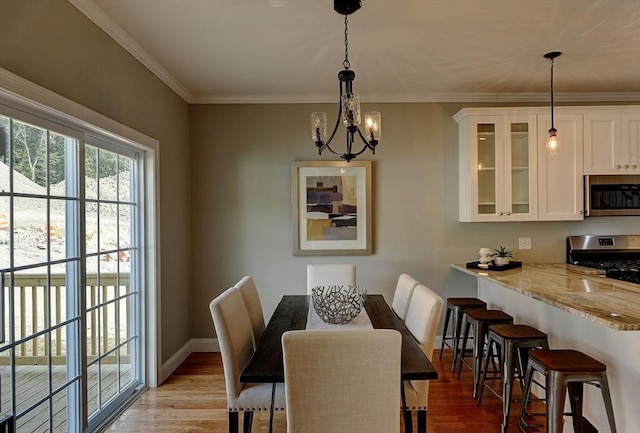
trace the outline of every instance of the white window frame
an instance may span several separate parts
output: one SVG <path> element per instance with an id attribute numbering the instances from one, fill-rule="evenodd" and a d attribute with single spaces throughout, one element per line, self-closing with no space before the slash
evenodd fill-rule
<path id="1" fill-rule="evenodd" d="M 142 155 L 144 167 L 143 189 L 145 193 L 141 211 L 143 224 L 141 228 L 141 243 L 145 245 L 144 270 L 141 276 L 142 284 L 145 289 L 141 295 L 142 302 L 145 307 L 143 321 L 147 326 L 143 336 L 142 362 L 146 365 L 146 387 L 157 387 L 162 381 L 160 294 L 161 287 L 159 269 L 160 249 L 159 200 L 159 141 L 42 87 L 28 81 L 0 67 L 0 103 L 18 110 L 29 113 L 53 122 L 67 125 L 84 133 L 112 137 L 118 141 L 123 141 L 139 150 Z"/>

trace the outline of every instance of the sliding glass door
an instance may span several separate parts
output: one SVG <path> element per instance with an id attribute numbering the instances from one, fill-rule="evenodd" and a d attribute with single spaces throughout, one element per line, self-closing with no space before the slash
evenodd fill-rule
<path id="1" fill-rule="evenodd" d="M 141 353 L 140 250 L 140 158 L 136 150 L 116 141 L 93 135 L 0 105 L 0 274 L 2 292 L 0 306 L 0 432 L 82 432 L 96 429 L 141 386 L 144 371 Z"/>

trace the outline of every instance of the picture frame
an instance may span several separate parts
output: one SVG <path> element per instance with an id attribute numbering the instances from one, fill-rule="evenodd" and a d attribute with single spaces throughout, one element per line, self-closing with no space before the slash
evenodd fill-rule
<path id="1" fill-rule="evenodd" d="M 372 161 L 293 161 L 291 166 L 292 186 L 292 215 L 294 238 L 294 256 L 345 255 L 372 255 Z"/>

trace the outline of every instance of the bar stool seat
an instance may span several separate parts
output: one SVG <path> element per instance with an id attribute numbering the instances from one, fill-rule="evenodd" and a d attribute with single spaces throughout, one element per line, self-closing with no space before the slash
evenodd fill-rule
<path id="1" fill-rule="evenodd" d="M 481 373 L 481 368 L 484 351 L 484 347 L 488 334 L 488 328 L 490 325 L 505 324 L 513 324 L 513 317 L 501 310 L 490 309 L 486 310 L 480 309 L 472 309 L 466 311 L 465 327 L 461 345 L 462 349 L 458 358 L 458 364 L 457 377 L 460 377 L 463 363 L 470 367 L 473 373 L 473 390 L 472 397 L 475 399 L 477 395 Z M 474 343 L 472 359 L 472 363 L 470 366 L 465 360 L 464 348 L 467 344 L 470 328 L 473 327 L 474 333 L 473 332 Z"/>
<path id="2" fill-rule="evenodd" d="M 502 433 L 506 433 L 508 429 L 508 423 L 514 383 L 515 370 L 518 369 L 519 373 L 518 377 L 521 388 L 524 389 L 524 382 L 523 375 L 527 364 L 528 352 L 533 348 L 539 348 L 548 349 L 548 338 L 546 334 L 528 325 L 507 324 L 489 325 L 487 348 L 487 355 L 484 359 L 481 384 L 478 396 L 478 405 L 481 404 L 483 392 L 485 387 L 502 400 L 503 412 Z M 500 376 L 502 392 L 500 393 L 492 388 L 487 382 L 488 362 L 493 358 L 493 346 L 501 347 L 498 357 L 501 361 Z"/>
<path id="3" fill-rule="evenodd" d="M 457 358 L 462 326 L 463 317 L 466 311 L 470 309 L 486 309 L 486 303 L 478 298 L 456 297 L 451 297 L 447 299 L 447 305 L 441 346 L 439 358 L 442 358 L 445 345 L 452 349 L 452 359 L 451 372 L 454 373 Z M 453 328 L 451 336 L 447 336 L 449 321 L 453 314 Z M 447 340 L 451 340 L 450 344 Z"/>
<path id="4" fill-rule="evenodd" d="M 563 420 L 565 397 L 568 389 L 574 433 L 582 433 L 582 400 L 584 383 L 596 384 L 601 390 L 611 432 L 617 433 L 606 372 L 606 365 L 583 353 L 575 350 L 544 350 L 534 349 L 529 352 L 529 359 L 527 367 L 520 420 L 520 428 L 533 427 L 524 421 L 529 400 L 534 370 L 545 375 L 547 400 L 546 409 L 546 424 L 548 433 L 561 433 L 563 428 Z"/>

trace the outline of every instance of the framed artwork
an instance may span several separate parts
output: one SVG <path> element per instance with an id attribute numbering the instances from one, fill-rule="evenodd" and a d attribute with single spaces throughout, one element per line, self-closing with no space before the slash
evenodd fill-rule
<path id="1" fill-rule="evenodd" d="M 319 255 L 365 255 L 372 254 L 372 220 L 371 161 L 352 161 L 348 163 L 341 161 L 293 161 L 292 166 L 292 208 L 294 239 L 294 255 L 302 256 Z"/>

